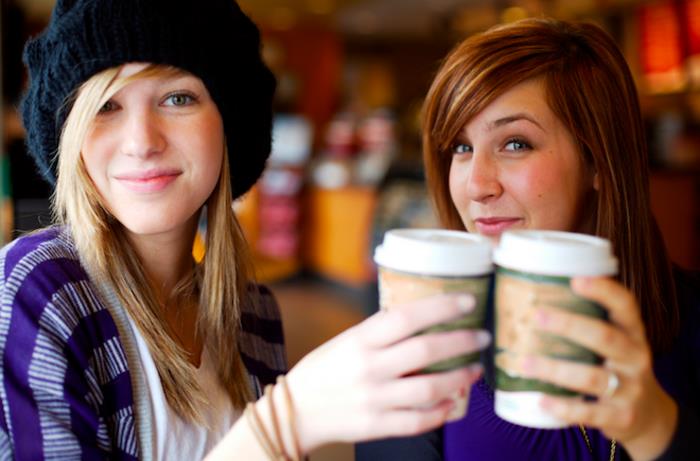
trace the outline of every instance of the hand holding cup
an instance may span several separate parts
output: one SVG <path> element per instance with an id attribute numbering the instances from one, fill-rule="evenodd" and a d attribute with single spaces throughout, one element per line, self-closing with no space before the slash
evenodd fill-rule
<path id="1" fill-rule="evenodd" d="M 398 229 L 387 232 L 382 243 L 375 251 L 375 260 L 379 268 L 380 309 L 390 311 L 400 309 L 411 301 L 423 297 L 443 293 L 469 293 L 474 297 L 475 305 L 473 311 L 449 322 L 440 323 L 421 332 L 425 333 L 463 329 L 476 330 L 483 328 L 493 267 L 491 259 L 491 244 L 489 240 L 481 236 L 464 232 L 433 229 Z M 446 371 L 478 362 L 480 355 L 479 350 L 469 354 L 456 356 L 430 365 L 422 369 L 419 373 L 430 373 Z M 453 395 L 455 406 L 449 416 L 448 421 L 460 419 L 466 414 L 468 403 L 468 392 Z"/>
<path id="2" fill-rule="evenodd" d="M 489 336 L 484 332 L 461 330 L 416 335 L 416 333 L 436 324 L 458 318 L 473 312 L 475 305 L 473 296 L 458 294 L 442 294 L 409 302 L 396 309 L 381 311 L 332 339 L 307 355 L 286 376 L 294 399 L 299 438 L 303 451 L 308 452 L 326 443 L 336 441 L 355 442 L 389 437 L 415 435 L 443 425 L 454 405 L 450 397 L 455 394 L 465 394 L 481 373 L 481 366 L 477 364 L 439 373 L 416 374 L 417 371 L 431 364 L 459 355 L 469 354 L 483 348 L 489 341 Z"/>

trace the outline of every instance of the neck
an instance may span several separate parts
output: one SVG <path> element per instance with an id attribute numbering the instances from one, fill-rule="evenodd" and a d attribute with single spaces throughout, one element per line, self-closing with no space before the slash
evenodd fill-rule
<path id="1" fill-rule="evenodd" d="M 160 315 L 161 319 L 168 327 L 168 333 L 183 349 L 187 354 L 188 360 L 194 367 L 199 367 L 203 343 L 196 326 L 198 317 L 198 302 L 196 297 L 184 296 L 173 296 L 176 287 L 193 269 L 192 247 L 195 236 L 198 216 L 196 214 L 189 222 L 177 229 L 166 233 L 145 235 L 133 234 L 127 230 L 127 236 L 140 261 L 162 309 Z"/>
<path id="2" fill-rule="evenodd" d="M 133 234 L 127 230 L 128 238 L 142 264 L 150 283 L 151 283 L 159 300 L 166 305 L 174 288 L 193 268 L 192 246 L 196 232 L 196 218 L 192 218 L 190 222 L 178 229 L 167 233 L 146 235 Z"/>

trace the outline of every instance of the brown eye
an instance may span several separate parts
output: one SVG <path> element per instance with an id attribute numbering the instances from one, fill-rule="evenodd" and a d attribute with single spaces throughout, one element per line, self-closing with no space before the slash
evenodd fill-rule
<path id="1" fill-rule="evenodd" d="M 112 100 L 108 100 L 108 101 L 104 103 L 102 107 L 99 109 L 98 113 L 102 114 L 103 113 L 107 113 L 115 110 L 117 106 L 116 105 Z"/>

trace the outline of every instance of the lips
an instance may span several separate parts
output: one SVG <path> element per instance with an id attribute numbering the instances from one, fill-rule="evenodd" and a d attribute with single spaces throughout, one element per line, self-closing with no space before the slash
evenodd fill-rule
<path id="1" fill-rule="evenodd" d="M 509 228 L 522 221 L 521 218 L 513 217 L 489 217 L 487 218 L 479 218 L 474 220 L 476 226 L 479 233 L 488 236 L 497 236 L 499 235 Z"/>
<path id="2" fill-rule="evenodd" d="M 151 169 L 147 170 L 137 170 L 121 173 L 114 176 L 115 179 L 126 188 L 134 192 L 141 193 L 151 193 L 160 191 L 164 189 L 174 181 L 182 172 L 176 169 Z"/>

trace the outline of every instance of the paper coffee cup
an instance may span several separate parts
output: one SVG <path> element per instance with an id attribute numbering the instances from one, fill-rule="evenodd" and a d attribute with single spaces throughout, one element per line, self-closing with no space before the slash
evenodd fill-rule
<path id="1" fill-rule="evenodd" d="M 433 229 L 397 229 L 386 232 L 381 245 L 376 248 L 374 257 L 379 269 L 379 301 L 381 309 L 399 308 L 404 303 L 429 296 L 444 293 L 471 293 L 476 299 L 475 309 L 464 317 L 428 328 L 420 333 L 464 329 L 483 329 L 490 280 L 493 270 L 490 241 L 481 236 L 464 232 Z M 479 351 L 441 361 L 420 371 L 424 373 L 445 371 L 465 366 L 479 360 Z M 462 418 L 467 410 L 467 395 L 454 395 L 455 408 L 449 417 L 450 421 Z"/>
<path id="2" fill-rule="evenodd" d="M 612 275 L 617 274 L 617 261 L 607 240 L 587 235 L 552 231 L 507 231 L 501 237 L 499 245 L 493 253 L 496 266 L 495 297 L 495 361 L 496 374 L 495 413 L 503 419 L 520 425 L 537 428 L 560 428 L 568 425 L 540 409 L 539 402 L 543 394 L 577 397 L 581 394 L 542 381 L 519 377 L 514 366 L 524 355 L 542 355 L 586 363 L 600 363 L 600 358 L 589 350 L 557 336 L 538 331 L 535 322 L 535 312 L 541 308 L 561 309 L 598 318 L 607 318 L 607 312 L 598 304 L 574 294 L 570 287 L 570 277 Z"/>

